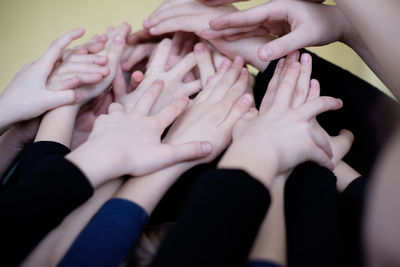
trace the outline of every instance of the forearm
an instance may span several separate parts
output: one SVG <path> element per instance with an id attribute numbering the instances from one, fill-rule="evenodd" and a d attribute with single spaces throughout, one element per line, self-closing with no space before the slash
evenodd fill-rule
<path id="1" fill-rule="evenodd" d="M 64 145 L 69 148 L 71 145 L 72 135 L 75 123 L 76 117 L 80 108 L 77 104 L 72 106 L 64 106 L 50 111 L 46 113 L 41 123 L 37 134 L 34 142 L 43 141 L 52 141 L 57 142 Z"/>
<path id="2" fill-rule="evenodd" d="M 282 266 L 287 266 L 286 255 L 286 235 L 284 209 L 284 198 L 283 200 L 285 182 L 287 178 L 286 176 L 277 177 L 271 190 L 272 198 L 272 202 L 268 213 L 259 231 L 257 238 L 249 255 L 249 261 L 259 260 L 276 263 Z"/>
<path id="3" fill-rule="evenodd" d="M 367 4 L 360 0 L 349 1 L 345 0 L 336 0 L 336 4 L 341 10 L 345 16 L 352 24 L 366 44 L 373 57 L 381 68 L 388 86 L 396 97 L 400 97 L 400 77 L 398 74 L 398 68 L 400 60 L 400 55 L 396 52 L 400 44 L 400 39 L 397 37 L 400 26 L 400 3 L 395 0 L 382 1 L 370 0 Z M 372 14 L 377 19 L 371 19 Z"/>
<path id="4" fill-rule="evenodd" d="M 151 214 L 159 202 L 169 189 L 184 172 L 189 169 L 194 165 L 190 163 L 182 163 L 167 168 L 143 177 L 132 178 L 128 180 L 115 196 L 117 198 L 121 198 L 135 203 L 142 207 L 147 213 L 147 214 Z"/>

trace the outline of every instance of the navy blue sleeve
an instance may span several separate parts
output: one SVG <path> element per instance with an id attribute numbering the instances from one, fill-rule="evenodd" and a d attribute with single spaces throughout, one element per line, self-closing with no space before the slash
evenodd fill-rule
<path id="1" fill-rule="evenodd" d="M 253 260 L 248 262 L 247 267 L 281 267 L 280 265 L 267 261 L 255 260 Z"/>
<path id="2" fill-rule="evenodd" d="M 83 230 L 72 245 L 69 250 L 59 264 L 59 266 L 117 266 L 125 261 L 128 257 L 132 247 L 137 240 L 143 228 L 148 223 L 148 215 L 141 207 L 134 203 L 127 200 L 115 198 L 108 201 L 102 207 L 94 216 L 89 223 Z"/>

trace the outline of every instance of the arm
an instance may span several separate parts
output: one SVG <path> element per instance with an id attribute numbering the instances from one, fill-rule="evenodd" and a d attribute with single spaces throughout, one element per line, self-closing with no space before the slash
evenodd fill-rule
<path id="1" fill-rule="evenodd" d="M 398 30 L 400 26 L 400 20 L 398 15 L 400 12 L 400 4 L 394 0 L 382 2 L 380 1 L 369 1 L 367 5 L 363 5 L 362 1 L 346 1 L 340 0 L 336 3 L 340 9 L 357 31 L 366 44 L 373 57 L 381 68 L 384 76 L 389 83 L 387 84 L 397 98 L 400 96 L 399 88 L 400 84 L 400 79 L 397 72 L 398 63 L 400 60 L 398 54 L 394 53 L 398 48 L 400 44 L 400 40 L 396 38 Z M 370 19 L 370 14 L 375 14 L 377 19 Z"/>

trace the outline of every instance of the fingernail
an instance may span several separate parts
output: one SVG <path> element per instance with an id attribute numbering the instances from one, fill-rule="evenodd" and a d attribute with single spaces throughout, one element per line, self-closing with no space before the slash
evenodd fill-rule
<path id="1" fill-rule="evenodd" d="M 242 100 L 246 105 L 250 106 L 252 103 L 252 96 L 248 94 L 246 94 L 242 97 Z"/>
<path id="2" fill-rule="evenodd" d="M 301 64 L 303 64 L 303 65 L 308 63 L 310 59 L 310 56 L 307 54 L 302 54 L 301 59 Z"/>
<path id="3" fill-rule="evenodd" d="M 343 105 L 343 101 L 341 99 L 337 99 L 338 103 L 341 105 Z"/>
<path id="4" fill-rule="evenodd" d="M 109 68 L 107 67 L 104 67 L 100 68 L 99 72 L 104 75 L 107 75 L 109 72 Z"/>
<path id="5" fill-rule="evenodd" d="M 204 52 L 206 49 L 205 45 L 201 43 L 197 43 L 199 44 L 196 44 L 195 49 L 196 52 Z"/>
<path id="6" fill-rule="evenodd" d="M 247 74 L 248 72 L 247 68 L 242 68 L 241 73 L 243 75 Z"/>
<path id="7" fill-rule="evenodd" d="M 271 49 L 267 48 L 262 48 L 260 52 L 262 59 L 266 60 L 270 60 L 272 57 L 272 53 Z"/>
<path id="8" fill-rule="evenodd" d="M 78 90 L 76 90 L 75 93 L 76 97 L 76 101 L 74 102 L 79 103 L 83 100 L 83 96 L 82 93 Z"/>
<path id="9" fill-rule="evenodd" d="M 120 45 L 124 44 L 124 38 L 120 35 L 116 35 L 114 39 L 114 44 L 118 44 Z"/>
<path id="10" fill-rule="evenodd" d="M 221 68 L 224 69 L 229 69 L 232 63 L 229 59 L 224 59 L 222 63 L 221 64 Z"/>
<path id="11" fill-rule="evenodd" d="M 278 63 L 278 67 L 281 68 L 283 68 L 285 63 L 285 59 L 283 58 L 281 58 Z"/>
<path id="12" fill-rule="evenodd" d="M 210 143 L 206 142 L 201 142 L 201 150 L 202 154 L 207 154 L 211 152 L 212 147 Z"/>
<path id="13" fill-rule="evenodd" d="M 153 27 L 151 28 L 150 28 L 149 32 L 152 34 L 156 34 L 157 32 L 157 27 Z"/>

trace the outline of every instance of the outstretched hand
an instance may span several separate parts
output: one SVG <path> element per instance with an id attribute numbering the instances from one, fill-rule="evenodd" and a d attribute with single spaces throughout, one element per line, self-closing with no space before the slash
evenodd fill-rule
<path id="1" fill-rule="evenodd" d="M 177 144 L 162 144 L 160 139 L 163 132 L 183 111 L 189 102 L 188 97 L 182 98 L 153 115 L 149 115 L 163 88 L 163 82 L 157 79 L 134 106 L 127 108 L 116 102 L 110 105 L 108 115 L 101 115 L 96 121 L 92 132 L 89 137 L 88 141 L 65 157 L 76 164 L 86 175 L 94 187 L 96 187 L 106 181 L 123 175 L 142 176 L 181 162 L 205 157 L 212 151 L 211 144 L 205 142 L 195 141 Z"/>

